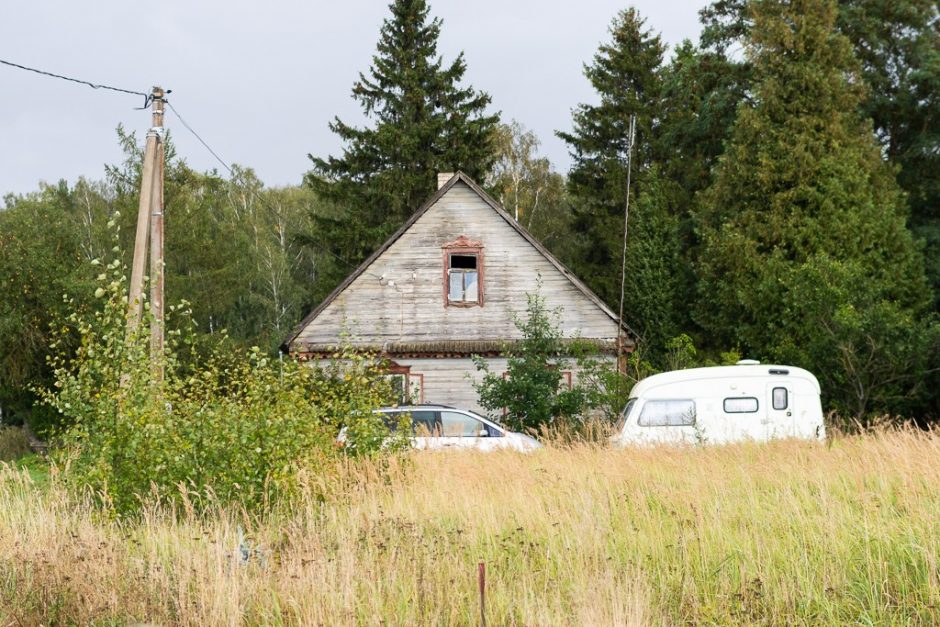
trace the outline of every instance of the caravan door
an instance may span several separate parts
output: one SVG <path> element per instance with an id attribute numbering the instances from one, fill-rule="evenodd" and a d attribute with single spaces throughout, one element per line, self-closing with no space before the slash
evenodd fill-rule
<path id="1" fill-rule="evenodd" d="M 734 390 L 734 394 L 723 398 L 721 402 L 721 406 L 724 428 L 713 441 L 731 442 L 744 440 L 763 441 L 769 437 L 767 427 L 767 417 L 763 401 L 760 397 L 759 388 L 748 387 L 747 391 Z"/>
<path id="2" fill-rule="evenodd" d="M 792 437 L 796 436 L 794 417 L 795 413 L 794 403 L 797 397 L 793 392 L 793 386 L 785 380 L 780 380 L 767 385 L 766 404 L 766 431 L 768 439 Z"/>

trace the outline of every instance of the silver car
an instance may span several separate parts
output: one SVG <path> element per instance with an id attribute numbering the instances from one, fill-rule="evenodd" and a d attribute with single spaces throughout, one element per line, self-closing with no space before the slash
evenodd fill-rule
<path id="1" fill-rule="evenodd" d="M 389 426 L 396 427 L 402 417 L 411 419 L 413 447 L 420 449 L 473 449 L 485 451 L 500 449 L 508 449 L 526 452 L 542 447 L 538 441 L 527 435 L 510 431 L 493 421 L 470 410 L 460 409 L 444 405 L 425 404 L 384 408 L 377 410 L 383 417 Z"/>

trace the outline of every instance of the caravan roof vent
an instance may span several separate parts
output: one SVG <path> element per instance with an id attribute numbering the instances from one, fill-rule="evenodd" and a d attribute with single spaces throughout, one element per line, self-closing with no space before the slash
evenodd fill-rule
<path id="1" fill-rule="evenodd" d="M 751 359 L 742 359 L 737 362 L 736 365 L 760 365 L 760 361 Z"/>

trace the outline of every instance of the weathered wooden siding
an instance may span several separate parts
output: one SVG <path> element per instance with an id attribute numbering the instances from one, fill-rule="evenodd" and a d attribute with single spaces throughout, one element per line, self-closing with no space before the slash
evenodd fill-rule
<path id="1" fill-rule="evenodd" d="M 455 340 L 503 340 L 519 338 L 520 334 L 513 323 L 513 314 L 525 313 L 526 293 L 535 292 L 537 276 L 541 275 L 541 292 L 550 308 L 562 307 L 561 327 L 565 336 L 598 339 L 612 339 L 617 337 L 617 324 L 463 182 L 458 182 L 445 194 L 308 325 L 295 340 L 295 344 L 336 342 L 344 331 L 353 343 L 412 342 Z M 485 303 L 482 307 L 446 307 L 444 299 L 444 274 L 442 246 L 462 236 L 483 242 Z"/>
<path id="2" fill-rule="evenodd" d="M 401 366 L 410 367 L 410 376 L 423 375 L 423 402 L 445 404 L 454 407 L 473 410 L 484 415 L 487 413 L 479 406 L 477 393 L 473 384 L 480 381 L 483 375 L 478 371 L 471 359 L 447 358 L 443 359 L 396 359 L 395 363 Z M 507 370 L 507 360 L 503 358 L 486 358 L 485 360 L 491 372 L 501 374 Z M 578 370 L 572 361 L 567 369 L 572 372 L 572 380 L 575 385 L 578 381 Z M 615 361 L 615 357 L 604 357 L 610 364 Z"/>
<path id="3" fill-rule="evenodd" d="M 422 374 L 424 383 L 423 396 L 425 402 L 445 404 L 460 408 L 469 409 L 485 414 L 486 412 L 478 405 L 478 396 L 472 384 L 482 379 L 482 374 L 477 371 L 475 366 L 469 358 L 465 359 L 453 358 L 455 359 L 429 359 L 395 360 L 401 366 L 410 366 L 411 375 Z M 486 362 L 492 372 L 501 373 L 506 370 L 507 360 L 503 358 L 487 358 Z"/>

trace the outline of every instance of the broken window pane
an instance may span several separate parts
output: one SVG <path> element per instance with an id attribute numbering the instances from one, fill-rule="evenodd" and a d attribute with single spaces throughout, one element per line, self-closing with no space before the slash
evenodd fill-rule
<path id="1" fill-rule="evenodd" d="M 471 269 L 475 270 L 477 267 L 477 255 L 455 254 L 450 255 L 450 267 L 454 269 Z"/>

